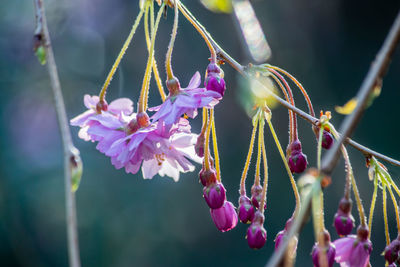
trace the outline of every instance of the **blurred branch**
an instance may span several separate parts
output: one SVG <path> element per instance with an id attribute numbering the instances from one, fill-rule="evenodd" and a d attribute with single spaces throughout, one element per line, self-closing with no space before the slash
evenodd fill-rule
<path id="1" fill-rule="evenodd" d="M 47 60 L 47 66 L 52 88 L 56 112 L 62 140 L 64 155 L 64 172 L 65 186 L 66 208 L 66 216 L 67 232 L 69 259 L 70 266 L 79 267 L 80 262 L 76 216 L 75 194 L 72 190 L 72 183 L 71 179 L 73 170 L 80 161 L 79 151 L 74 147 L 70 132 L 58 74 L 47 25 L 44 6 L 42 0 L 34 0 L 36 15 L 36 27 L 34 35 L 34 47 L 35 51 L 39 48 L 44 48 L 45 53 L 44 55 Z"/>
<path id="2" fill-rule="evenodd" d="M 249 79 L 254 79 L 254 77 L 248 74 L 246 70 L 247 67 L 240 64 L 221 48 L 219 44 L 215 41 L 207 30 L 202 26 L 185 6 L 181 3 L 182 8 L 184 9 L 186 13 L 190 15 L 190 19 L 191 19 L 197 23 L 199 27 L 205 34 L 209 40 L 213 45 L 217 53 L 218 57 L 229 64 L 237 71 L 242 75 Z M 342 138 L 344 143 L 346 143 L 352 146 L 364 154 L 366 157 L 371 156 L 375 156 L 375 157 L 388 162 L 396 166 L 400 167 L 400 161 L 391 158 L 366 147 L 358 143 L 346 136 Z M 274 93 L 270 91 L 269 92 L 274 99 L 283 106 L 291 110 L 305 120 L 314 125 L 317 126 L 319 125 L 319 119 L 312 116 L 300 109 L 292 105 Z M 390 61 L 389 60 L 398 41 L 398 35 L 396 42 L 392 44 L 390 52 L 386 55 L 384 64 L 384 68 L 379 72 L 381 76 L 380 77 L 384 74 L 387 68 Z M 371 67 L 374 68 L 375 64 Z M 337 146 L 340 148 L 340 145 Z"/>

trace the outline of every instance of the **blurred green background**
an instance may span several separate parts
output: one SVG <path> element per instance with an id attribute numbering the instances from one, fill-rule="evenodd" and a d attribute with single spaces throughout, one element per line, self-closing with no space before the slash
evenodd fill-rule
<path id="1" fill-rule="evenodd" d="M 197 176 L 198 171 L 182 175 L 179 182 L 157 176 L 151 180 L 143 180 L 141 175 L 128 175 L 122 170 L 115 170 L 108 159 L 97 151 L 94 144 L 78 139 L 76 127 L 71 131 L 85 165 L 81 185 L 76 195 L 81 258 L 83 266 L 263 266 L 272 253 L 275 234 L 283 228 L 294 207 L 294 199 L 284 167 L 268 132 L 266 136 L 270 170 L 270 181 L 265 225 L 268 235 L 266 246 L 259 251 L 249 250 L 245 237 L 247 226 L 240 224 L 231 232 L 221 233 L 216 229 L 210 217 Z M 0 12 L 0 253 L 0 266 L 67 266 L 62 149 L 46 69 L 38 63 L 32 52 L 32 37 L 35 23 L 33 1 L 19 0 L 2 1 Z M 400 7 L 400 1 L 307 1 L 303 0 L 265 1 L 252 1 L 273 52 L 270 62 L 294 74 L 308 90 L 316 110 L 333 110 L 335 105 L 341 105 L 354 96 L 391 25 Z M 69 119 L 84 111 L 83 94 L 97 94 L 138 12 L 138 0 L 47 0 L 48 21 Z M 251 132 L 251 123 L 238 101 L 240 95 L 238 75 L 228 66 L 224 66 L 227 89 L 223 102 L 216 107 L 216 122 L 222 162 L 222 176 L 229 200 L 237 205 L 239 181 Z M 400 159 L 398 108 L 400 93 L 400 52 L 398 48 L 383 84 L 382 94 L 367 111 L 355 134 L 354 139 L 382 153 Z M 147 55 L 141 26 L 109 89 L 108 100 L 120 97 L 129 97 L 137 101 Z M 196 70 L 204 73 L 208 60 L 207 48 L 188 22 L 182 17 L 173 57 L 174 70 L 184 86 Z M 197 0 L 186 0 L 186 4 L 226 50 L 245 65 L 249 60 L 232 16 L 208 12 Z M 326 224 L 334 239 L 338 238 L 330 224 L 343 192 L 344 170 L 342 161 L 333 173 L 332 184 L 326 191 Z M 350 148 L 350 155 L 366 209 L 369 210 L 372 187 L 362 155 Z M 372 231 L 374 246 L 371 262 L 373 266 L 383 266 L 384 262 L 380 255 L 385 246 L 380 194 Z M 301 234 L 298 249 L 297 266 L 311 266 L 310 253 L 314 238 L 310 223 Z M 170 13 L 161 23 L 156 45 L 156 56 L 162 68 L 173 17 Z M 316 142 L 309 125 L 300 119 L 300 137 L 311 166 L 316 164 Z M 273 111 L 273 120 L 283 145 L 287 144 L 287 111 L 280 107 Z M 396 238 L 395 218 L 392 206 L 389 211 L 391 237 Z M 399 183 L 400 169 L 389 167 L 395 181 Z M 339 125 L 344 117 L 333 112 L 333 123 Z M 151 95 L 152 106 L 160 102 L 156 92 Z M 307 108 L 296 90 L 298 107 Z M 193 122 L 193 131 L 199 132 L 200 118 Z M 249 172 L 248 191 L 255 172 Z M 358 219 L 357 211 L 353 207 L 353 216 Z"/>

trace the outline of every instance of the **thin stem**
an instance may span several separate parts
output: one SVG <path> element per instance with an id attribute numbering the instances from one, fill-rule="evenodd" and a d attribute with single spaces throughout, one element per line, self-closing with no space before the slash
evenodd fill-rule
<path id="1" fill-rule="evenodd" d="M 374 64 L 375 70 L 378 69 L 384 73 L 388 66 L 394 50 L 397 45 L 400 34 L 400 13 L 399 13 L 383 46 L 380 52 L 380 56 L 377 62 L 378 64 Z M 218 56 L 230 65 L 242 75 L 249 79 L 254 79 L 254 77 L 246 72 L 246 68 L 240 64 L 225 51 L 221 47 L 212 37 L 208 31 L 204 28 L 187 8 L 180 2 L 180 8 L 185 10 L 188 20 L 195 23 L 205 35 L 208 40 L 216 50 Z M 294 112 L 302 118 L 315 126 L 319 125 L 319 119 L 312 116 L 282 99 L 261 83 L 258 83 L 265 88 L 278 103 Z M 400 167 L 400 161 L 396 160 L 377 152 L 358 143 L 346 136 L 344 142 L 352 146 L 361 152 L 366 156 L 374 156 L 391 164 Z"/>
<path id="2" fill-rule="evenodd" d="M 64 158 L 64 175 L 66 206 L 66 217 L 69 265 L 73 267 L 79 267 L 80 263 L 79 246 L 77 224 L 75 194 L 72 190 L 71 172 L 73 167 L 71 163 L 80 161 L 79 151 L 74 146 L 72 140 L 68 122 L 58 74 L 57 67 L 55 60 L 46 18 L 45 8 L 42 0 L 35 0 L 36 20 L 35 38 L 41 41 L 41 45 L 45 48 L 47 59 L 47 67 L 50 78 L 54 101 L 62 142 Z"/>
<path id="3" fill-rule="evenodd" d="M 205 32 L 203 27 L 199 27 L 199 23 L 198 22 L 194 17 L 183 5 L 180 1 L 178 1 L 178 5 L 179 9 L 181 12 L 186 18 L 194 27 L 197 30 L 204 40 L 208 47 L 211 55 L 211 62 L 216 62 L 217 60 L 216 52 L 212 43 L 210 42 L 206 32 Z"/>
<path id="4" fill-rule="evenodd" d="M 289 85 L 282 75 L 276 71 L 272 69 L 269 69 L 269 71 L 276 75 L 283 83 L 289 95 L 289 97 L 291 105 L 295 106 L 295 104 L 293 94 L 291 89 Z M 297 122 L 297 118 L 295 113 L 293 112 L 291 112 L 291 113 L 293 117 L 293 139 L 292 141 L 294 141 L 298 139 Z"/>
<path id="5" fill-rule="evenodd" d="M 276 66 L 271 66 L 271 65 L 268 67 L 279 71 L 291 79 L 296 85 L 299 88 L 305 99 L 309 110 L 309 114 L 314 117 L 315 117 L 315 114 L 311 100 L 306 91 L 302 85 L 296 78 L 286 71 Z"/>
<path id="6" fill-rule="evenodd" d="M 317 149 L 317 167 L 319 171 L 321 168 L 321 162 L 322 146 L 322 141 L 323 131 L 324 131 L 323 127 L 320 127 L 319 134 Z"/>
<path id="7" fill-rule="evenodd" d="M 368 222 L 369 233 L 369 237 L 371 236 L 372 228 L 373 215 L 375 207 L 377 195 L 378 184 L 378 180 L 376 177 L 374 180 L 374 189 L 372 198 L 371 203 Z"/>
<path id="8" fill-rule="evenodd" d="M 211 124 L 212 130 L 213 148 L 214 155 L 215 161 L 215 166 L 217 175 L 217 179 L 220 183 L 221 181 L 221 175 L 220 164 L 218 148 L 217 142 L 217 138 L 215 124 L 214 114 L 214 110 L 212 107 L 210 110 Z"/>
<path id="9" fill-rule="evenodd" d="M 260 120 L 258 120 L 259 128 L 258 140 L 257 149 L 257 156 L 256 163 L 255 176 L 254 185 L 260 185 L 260 172 L 261 156 L 262 154 L 261 149 L 262 151 L 261 144 L 262 140 L 261 129 L 262 126 L 259 124 L 261 124 Z"/>
<path id="10" fill-rule="evenodd" d="M 172 32 L 171 37 L 166 56 L 166 63 L 165 61 L 167 76 L 167 80 L 173 79 L 174 75 L 173 73 L 171 61 L 172 61 L 172 54 L 173 48 L 177 33 L 178 24 L 179 12 L 178 13 L 179 0 L 175 0 L 174 11 L 174 20 Z"/>
<path id="11" fill-rule="evenodd" d="M 387 187 L 393 203 L 395 211 L 396 216 L 396 220 L 398 233 L 400 233 L 400 218 L 398 205 L 392 190 L 390 186 Z"/>
<path id="12" fill-rule="evenodd" d="M 294 124 L 293 120 L 294 116 L 293 110 L 292 112 L 289 108 L 288 113 L 289 111 L 289 143 L 292 143 L 294 140 Z M 284 88 L 282 84 L 280 81 L 276 76 L 272 74 L 271 76 L 275 81 L 283 93 L 285 97 L 286 101 L 290 102 L 288 93 L 285 87 Z"/>
<path id="13" fill-rule="evenodd" d="M 249 167 L 253 150 L 255 138 L 256 130 L 257 132 L 257 127 L 258 123 L 257 123 L 253 126 L 248 153 L 246 159 L 245 165 L 242 173 L 240 185 L 240 193 L 241 195 L 245 195 L 246 193 L 245 183 Z"/>
<path id="14" fill-rule="evenodd" d="M 211 121 L 211 116 L 208 116 L 208 112 L 206 109 L 205 115 L 206 127 L 205 140 L 204 157 L 205 170 L 210 170 L 210 156 L 209 141 L 210 137 Z M 203 114 L 204 116 L 204 113 Z"/>
<path id="15" fill-rule="evenodd" d="M 267 120 L 270 130 L 274 139 L 276 145 L 278 149 L 290 180 L 290 181 L 293 191 L 295 198 L 296 203 L 295 210 L 293 216 L 294 218 L 298 215 L 301 205 L 300 201 L 300 197 L 295 180 L 294 179 L 287 162 L 282 148 L 280 143 L 273 126 L 271 121 Z"/>
<path id="16" fill-rule="evenodd" d="M 260 125 L 259 132 L 262 138 L 262 154 L 263 158 L 264 178 L 263 185 L 262 196 L 260 206 L 261 212 L 264 213 L 265 208 L 266 204 L 266 200 L 268 185 L 268 177 L 269 179 L 268 172 L 268 168 L 266 151 L 265 147 L 264 134 L 264 123 L 261 123 L 260 121 Z"/>
<path id="17" fill-rule="evenodd" d="M 353 188 L 353 190 L 356 200 L 358 210 L 360 218 L 360 221 L 362 226 L 366 226 L 367 225 L 366 222 L 365 214 L 363 204 L 362 206 L 362 201 L 360 197 L 357 185 L 355 179 L 354 175 L 351 175 L 351 180 Z"/>
<path id="18" fill-rule="evenodd" d="M 161 17 L 163 13 L 165 3 L 163 2 L 159 9 L 154 27 L 151 38 L 151 43 L 148 60 L 142 85 L 142 87 L 139 100 L 139 113 L 141 112 L 145 112 L 147 108 L 147 103 L 149 83 L 150 82 L 151 72 L 154 54 L 155 39 Z"/>
<path id="19" fill-rule="evenodd" d="M 385 231 L 386 245 L 389 245 L 390 243 L 390 237 L 388 224 L 387 209 L 387 201 L 386 190 L 386 186 L 384 183 L 382 191 L 383 205 L 383 211 L 384 221 Z"/>
<path id="20" fill-rule="evenodd" d="M 129 46 L 143 15 L 144 12 L 146 8 L 142 8 L 139 13 L 136 19 L 126 40 L 123 45 L 123 46 L 116 59 L 108 75 L 107 76 L 104 84 L 99 95 L 99 99 L 100 101 L 104 101 L 105 99 L 105 95 L 108 87 L 117 69 L 126 51 Z"/>
<path id="21" fill-rule="evenodd" d="M 163 87 L 158 68 L 154 55 L 153 56 L 153 62 L 152 67 L 154 75 L 155 80 L 159 91 L 160 96 L 163 102 L 165 101 L 166 97 L 166 95 Z M 150 27 L 152 33 L 154 30 L 154 3 L 152 0 L 150 7 L 150 23 L 151 21 Z M 148 28 L 148 25 L 147 27 L 145 22 L 145 36 L 147 48 L 149 53 L 150 53 L 150 48 L 151 44 L 150 35 Z M 145 21 L 146 19 L 146 14 L 145 16 Z"/>

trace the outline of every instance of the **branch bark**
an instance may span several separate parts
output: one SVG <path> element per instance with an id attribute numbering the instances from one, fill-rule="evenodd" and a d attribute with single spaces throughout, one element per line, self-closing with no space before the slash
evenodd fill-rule
<path id="1" fill-rule="evenodd" d="M 64 156 L 64 173 L 65 187 L 66 209 L 67 239 L 68 239 L 69 265 L 75 267 L 80 267 L 80 262 L 76 213 L 75 194 L 72 190 L 72 180 L 71 182 L 72 170 L 78 161 L 79 163 L 80 161 L 79 151 L 74 147 L 71 136 L 64 103 L 59 79 L 48 28 L 45 13 L 45 8 L 42 0 L 34 0 L 36 15 L 36 27 L 34 35 L 34 50 L 41 46 L 44 47 L 46 55 L 48 71 L 50 78 L 54 101 L 59 127 L 61 134 Z"/>

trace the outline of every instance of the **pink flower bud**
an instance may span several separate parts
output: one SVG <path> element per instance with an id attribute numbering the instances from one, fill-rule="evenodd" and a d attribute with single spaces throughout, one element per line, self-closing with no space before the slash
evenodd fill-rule
<path id="1" fill-rule="evenodd" d="M 306 155 L 302 153 L 301 144 L 301 143 L 298 139 L 289 144 L 289 145 L 287 149 L 287 159 L 290 170 L 294 173 L 302 173 L 306 168 L 308 163 L 307 161 L 307 157 Z"/>
<path id="2" fill-rule="evenodd" d="M 326 149 L 330 149 L 334 141 L 333 137 L 331 133 L 327 131 L 323 131 L 322 142 L 322 147 Z"/>
<path id="3" fill-rule="evenodd" d="M 251 189 L 251 195 L 252 193 L 251 200 L 251 201 L 255 208 L 259 208 L 262 196 L 262 191 L 263 189 L 261 185 L 253 185 Z"/>
<path id="4" fill-rule="evenodd" d="M 333 265 L 336 253 L 336 247 L 330 241 L 330 236 L 329 232 L 326 230 L 323 232 L 325 245 L 323 248 L 320 244 L 316 243 L 313 247 L 311 255 L 312 255 L 312 259 L 314 266 L 315 267 L 320 267 L 320 259 L 319 254 L 323 252 L 325 252 L 327 261 L 329 267 L 332 267 Z"/>
<path id="5" fill-rule="evenodd" d="M 385 260 L 390 264 L 400 260 L 400 241 L 399 239 L 395 239 L 387 246 L 386 247 L 384 253 Z"/>
<path id="6" fill-rule="evenodd" d="M 214 91 L 218 93 L 222 96 L 223 96 L 226 89 L 226 85 L 224 80 L 221 76 L 213 74 L 209 74 L 205 80 L 205 86 L 208 91 Z"/>
<path id="7" fill-rule="evenodd" d="M 247 231 L 247 236 L 246 236 L 248 243 L 249 247 L 255 249 L 259 249 L 263 247 L 265 243 L 267 238 L 267 234 L 266 231 L 263 226 L 264 220 L 264 216 L 260 211 L 256 211 L 254 219 Z"/>
<path id="8" fill-rule="evenodd" d="M 342 198 L 339 204 L 339 207 L 337 212 L 334 217 L 334 225 L 337 232 L 339 236 L 345 236 L 351 233 L 352 230 L 354 226 L 354 219 L 350 212 L 351 212 L 351 208 L 352 204 L 351 200 L 347 200 L 346 198 Z"/>
<path id="9" fill-rule="evenodd" d="M 216 172 L 214 169 L 207 170 L 203 168 L 202 168 L 199 174 L 199 179 L 203 186 L 206 186 L 211 184 L 216 183 L 217 179 Z"/>
<path id="10" fill-rule="evenodd" d="M 241 222 L 246 224 L 251 223 L 254 217 L 255 211 L 250 199 L 247 196 L 243 195 L 239 198 L 238 216 Z"/>
<path id="11" fill-rule="evenodd" d="M 203 188 L 203 196 L 206 202 L 211 209 L 220 209 L 226 200 L 226 191 L 222 183 L 213 183 Z"/>
<path id="12" fill-rule="evenodd" d="M 217 209 L 210 209 L 211 216 L 217 228 L 222 232 L 228 231 L 236 227 L 238 220 L 234 205 L 230 202 L 226 201 L 225 202 L 221 208 Z"/>

